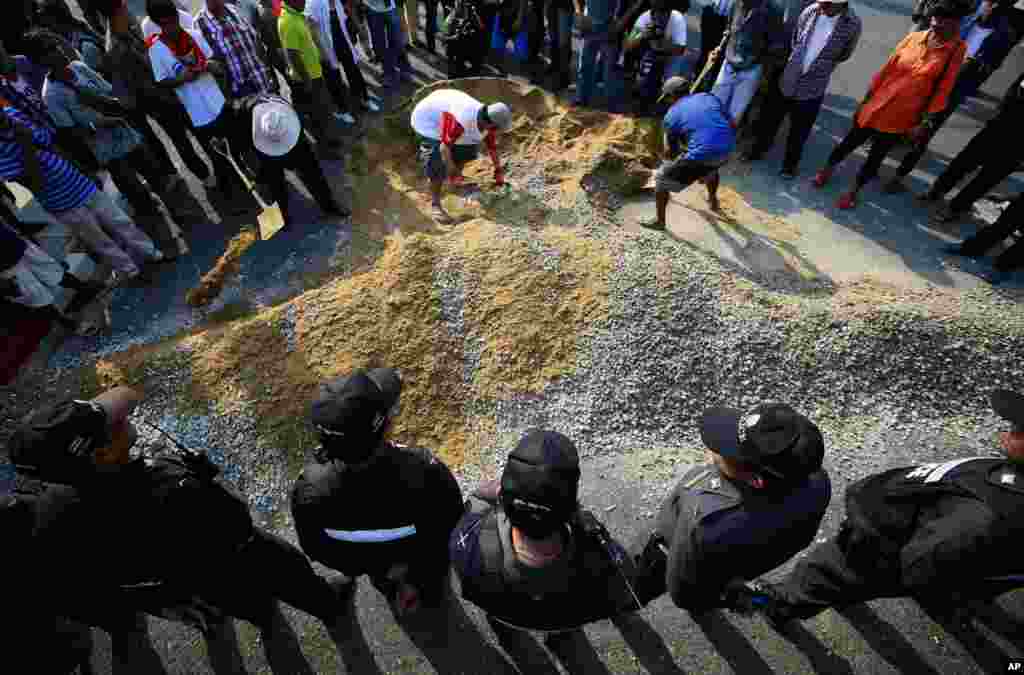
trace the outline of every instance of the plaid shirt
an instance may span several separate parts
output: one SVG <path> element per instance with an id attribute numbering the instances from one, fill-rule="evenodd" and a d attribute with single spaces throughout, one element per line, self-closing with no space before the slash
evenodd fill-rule
<path id="1" fill-rule="evenodd" d="M 234 98 L 261 93 L 276 92 L 278 88 L 276 80 L 261 57 L 258 46 L 260 38 L 256 29 L 240 16 L 235 8 L 225 5 L 223 18 L 218 19 L 204 6 L 196 16 L 195 21 L 213 51 L 213 57 L 224 62 L 228 69 L 231 94 Z"/>
<path id="2" fill-rule="evenodd" d="M 862 22 L 850 7 L 837 18 L 832 34 L 805 74 L 803 70 L 804 58 L 818 18 L 823 13 L 816 3 L 806 8 L 800 16 L 792 38 L 792 50 L 780 82 L 780 89 L 786 97 L 802 101 L 821 98 L 825 95 L 832 74 L 839 64 L 850 58 L 859 41 L 862 30 Z"/>

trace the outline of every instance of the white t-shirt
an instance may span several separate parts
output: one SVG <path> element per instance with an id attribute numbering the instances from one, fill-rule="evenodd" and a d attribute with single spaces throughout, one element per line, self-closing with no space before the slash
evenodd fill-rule
<path id="1" fill-rule="evenodd" d="M 455 145 L 479 145 L 484 139 L 477 123 L 477 117 L 484 104 L 460 90 L 440 89 L 430 94 L 416 105 L 411 116 L 411 124 L 416 133 L 426 138 L 440 140 L 442 135 L 442 114 L 446 112 L 452 114 L 463 128 L 465 132 L 456 140 Z"/>
<path id="2" fill-rule="evenodd" d="M 966 37 L 966 51 L 965 58 L 971 58 L 975 56 L 985 40 L 994 30 L 992 27 L 984 27 L 974 24 Z"/>
<path id="3" fill-rule="evenodd" d="M 806 73 L 824 48 L 833 32 L 839 16 L 829 17 L 821 13 L 817 18 L 813 32 L 809 38 L 802 67 L 802 72 Z"/>
<path id="4" fill-rule="evenodd" d="M 672 43 L 677 46 L 687 46 L 687 25 L 686 20 L 682 13 L 676 10 L 672 10 L 667 24 L 665 37 Z M 647 10 L 635 21 L 634 28 L 634 32 L 644 32 L 652 23 L 651 11 Z"/>
<path id="5" fill-rule="evenodd" d="M 187 111 L 194 126 L 201 127 L 213 122 L 220 114 L 225 104 L 225 98 L 213 76 L 205 72 L 202 76 L 175 89 L 175 93 Z M 156 40 L 149 50 L 149 55 L 155 79 L 158 82 L 176 77 L 185 67 L 162 40 Z M 189 30 L 188 32 L 207 57 L 212 56 L 212 50 L 199 31 Z"/>
<path id="6" fill-rule="evenodd" d="M 146 15 L 141 22 L 141 28 L 144 39 L 148 39 L 151 35 L 162 33 L 160 27 Z M 179 9 L 179 21 L 182 28 L 191 31 L 194 27 L 194 19 L 192 15 Z"/>

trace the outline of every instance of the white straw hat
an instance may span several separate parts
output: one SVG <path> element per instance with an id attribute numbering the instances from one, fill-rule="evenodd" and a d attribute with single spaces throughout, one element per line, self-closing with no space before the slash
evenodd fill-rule
<path id="1" fill-rule="evenodd" d="M 295 111 L 288 105 L 274 101 L 257 104 L 253 109 L 253 144 L 260 153 L 274 157 L 282 156 L 294 148 L 298 141 L 301 131 L 301 123 Z"/>

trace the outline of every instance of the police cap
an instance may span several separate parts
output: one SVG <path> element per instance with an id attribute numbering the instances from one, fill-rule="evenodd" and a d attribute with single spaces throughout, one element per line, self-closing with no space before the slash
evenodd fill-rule
<path id="1" fill-rule="evenodd" d="M 329 436 L 361 439 L 380 431 L 390 410 L 399 400 L 402 384 L 398 372 L 391 368 L 379 368 L 368 370 L 362 370 L 323 382 L 311 406 L 311 422 L 320 432 Z"/>
<path id="2" fill-rule="evenodd" d="M 90 400 L 67 400 L 35 409 L 24 418 L 13 433 L 8 445 L 11 460 L 22 473 L 47 481 L 73 483 L 93 466 L 93 452 L 110 444 L 114 428 L 125 421 L 141 400 L 139 393 L 127 387 L 116 387 Z"/>
<path id="3" fill-rule="evenodd" d="M 992 407 L 999 416 L 1011 422 L 1014 432 L 1019 433 L 1024 433 L 1024 396 L 1015 392 L 1004 389 L 995 389 L 990 396 Z"/>

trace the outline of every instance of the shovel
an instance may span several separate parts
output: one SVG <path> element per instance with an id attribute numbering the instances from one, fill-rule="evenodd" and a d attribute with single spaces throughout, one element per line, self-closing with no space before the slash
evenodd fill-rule
<path id="1" fill-rule="evenodd" d="M 264 241 L 270 239 L 282 229 L 285 225 L 283 214 L 277 202 L 268 205 L 263 200 L 255 186 L 236 163 L 230 153 L 230 147 L 227 140 L 214 139 L 211 143 L 214 151 L 224 157 L 233 167 L 247 189 L 262 209 L 257 219 L 258 223 L 257 234 L 259 240 Z"/>

